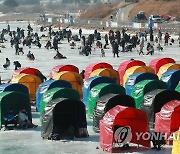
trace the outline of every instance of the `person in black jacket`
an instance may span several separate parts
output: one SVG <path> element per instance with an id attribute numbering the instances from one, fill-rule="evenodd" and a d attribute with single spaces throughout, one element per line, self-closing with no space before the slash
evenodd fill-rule
<path id="1" fill-rule="evenodd" d="M 119 57 L 118 52 L 119 54 L 119 47 L 117 42 L 113 42 L 112 45 L 113 52 L 113 56 L 114 58 L 116 54 L 118 58 Z"/>

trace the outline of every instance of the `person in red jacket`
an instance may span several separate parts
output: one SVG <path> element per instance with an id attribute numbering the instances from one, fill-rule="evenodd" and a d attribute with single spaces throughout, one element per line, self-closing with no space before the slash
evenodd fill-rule
<path id="1" fill-rule="evenodd" d="M 164 37 L 165 42 L 164 46 L 165 44 L 165 46 L 169 44 L 168 43 L 170 37 L 168 33 L 166 33 Z"/>

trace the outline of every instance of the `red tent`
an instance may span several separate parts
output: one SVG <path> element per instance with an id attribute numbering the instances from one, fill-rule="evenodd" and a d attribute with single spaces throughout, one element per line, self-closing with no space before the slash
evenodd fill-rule
<path id="1" fill-rule="evenodd" d="M 150 62 L 149 67 L 153 68 L 155 70 L 155 74 L 157 74 L 159 70 L 159 68 L 165 64 L 170 63 L 175 63 L 175 60 L 171 58 L 157 58 L 155 59 L 154 59 Z"/>
<path id="2" fill-rule="evenodd" d="M 102 68 L 109 68 L 113 69 L 112 65 L 109 64 L 104 62 L 99 62 L 101 63 L 95 63 L 89 64 L 86 68 L 85 72 L 84 76 L 85 74 L 85 79 L 88 79 L 91 73 L 92 72 L 97 69 Z"/>
<path id="3" fill-rule="evenodd" d="M 12 79 L 15 75 L 16 76 L 23 73 L 26 74 L 37 75 L 41 73 L 38 69 L 33 68 L 29 67 L 24 67 L 26 68 L 21 68 L 17 70 L 15 70 L 12 76 Z"/>
<path id="4" fill-rule="evenodd" d="M 102 120 L 100 120 L 100 145 L 102 149 L 107 151 L 112 152 L 117 149 L 113 147 L 113 145 L 115 142 L 114 133 L 113 131 L 116 126 L 128 126 L 131 128 L 132 138 L 130 142 L 133 143 L 142 145 L 149 148 L 150 146 L 150 140 L 143 140 L 141 136 L 138 140 L 136 133 L 144 133 L 148 132 L 148 124 L 146 115 L 143 111 L 133 108 L 117 105 L 118 106 L 116 106 L 108 111 L 104 116 Z"/>
<path id="5" fill-rule="evenodd" d="M 156 113 L 155 122 L 155 131 L 157 132 L 161 132 L 169 134 L 178 130 L 180 126 L 180 100 L 173 100 L 167 103 L 162 107 L 160 112 Z"/>
<path id="6" fill-rule="evenodd" d="M 147 65 L 143 62 L 138 60 L 127 60 L 129 61 L 124 61 L 124 62 L 120 64 L 118 69 L 120 80 L 120 84 L 123 85 L 123 77 L 125 73 L 125 71 L 129 68 L 133 66 L 143 66 Z"/>
<path id="7" fill-rule="evenodd" d="M 54 74 L 64 71 L 70 71 L 79 73 L 79 70 L 76 66 L 72 65 L 58 65 L 54 67 L 53 67 L 50 73 L 49 77 L 52 78 L 53 78 Z"/>

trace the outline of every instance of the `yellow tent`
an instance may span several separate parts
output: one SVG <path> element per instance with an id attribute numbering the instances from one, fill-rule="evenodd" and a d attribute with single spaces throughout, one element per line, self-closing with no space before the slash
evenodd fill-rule
<path id="1" fill-rule="evenodd" d="M 125 84 L 129 76 L 135 73 L 143 72 L 147 72 L 154 73 L 154 70 L 151 68 L 147 66 L 132 66 L 134 67 L 129 67 L 131 68 L 127 69 L 123 77 L 123 86 L 125 86 Z"/>
<path id="2" fill-rule="evenodd" d="M 159 78 L 160 79 L 163 73 L 164 73 L 169 70 L 179 70 L 180 68 L 180 64 L 171 63 L 167 63 L 169 64 L 166 64 L 160 67 L 159 71 L 158 71 L 157 75 Z"/>
<path id="3" fill-rule="evenodd" d="M 119 74 L 116 70 L 108 68 L 99 68 L 101 69 L 97 69 L 93 71 L 90 75 L 90 77 L 97 76 L 102 76 L 109 77 L 115 79 L 117 84 L 119 84 L 120 80 L 119 82 Z"/>
<path id="4" fill-rule="evenodd" d="M 11 79 L 10 83 L 20 83 L 26 86 L 28 89 L 30 97 L 30 100 L 35 100 L 36 96 L 36 91 L 41 83 L 42 83 L 42 81 L 38 76 L 27 74 L 21 73 L 23 74 L 20 74 L 16 76 Z"/>
<path id="5" fill-rule="evenodd" d="M 172 150 L 172 154 L 179 154 L 180 152 L 180 127 L 179 130 L 173 133 L 173 143 Z"/>
<path id="6" fill-rule="evenodd" d="M 61 71 L 63 72 L 56 73 L 53 77 L 53 79 L 60 80 L 65 80 L 71 83 L 73 89 L 77 90 L 82 98 L 82 92 L 83 80 L 81 75 L 75 72 L 67 71 Z"/>

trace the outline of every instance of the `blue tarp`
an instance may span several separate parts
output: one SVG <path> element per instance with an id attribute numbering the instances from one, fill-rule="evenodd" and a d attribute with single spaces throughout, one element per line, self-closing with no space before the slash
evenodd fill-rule
<path id="1" fill-rule="evenodd" d="M 11 83 L 7 83 L 0 85 L 0 93 L 7 91 L 11 91 L 20 92 L 28 95 L 29 97 L 29 93 L 28 89 L 25 85 L 17 83 L 9 84 Z"/>
<path id="2" fill-rule="evenodd" d="M 167 85 L 168 87 L 168 89 L 170 89 L 174 90 L 180 81 L 180 70 L 168 70 L 170 71 L 166 71 L 165 74 L 164 72 L 160 80 L 164 81 Z"/>
<path id="3" fill-rule="evenodd" d="M 140 73 L 136 73 L 129 76 L 125 85 L 126 94 L 129 95 L 130 95 L 133 88 L 135 84 L 141 81 L 146 80 L 158 80 L 158 76 L 152 73 L 146 72 L 145 73 L 141 72 Z"/>
<path id="4" fill-rule="evenodd" d="M 56 80 L 50 79 L 52 80 L 48 80 L 39 85 L 39 87 L 36 92 L 36 109 L 39 113 L 40 109 L 40 101 L 44 93 L 48 90 L 52 89 L 53 88 L 60 87 L 64 88 L 62 87 L 71 88 L 72 88 L 71 82 L 70 84 L 68 81 L 62 80 Z"/>
<path id="5" fill-rule="evenodd" d="M 82 89 L 83 91 L 83 100 L 82 100 L 87 107 L 88 105 L 88 96 L 90 92 L 91 88 L 92 88 L 97 85 L 101 83 L 115 83 L 117 82 L 113 79 L 108 77 L 100 76 L 95 76 L 90 78 L 89 78 L 86 80 L 85 81 Z"/>

